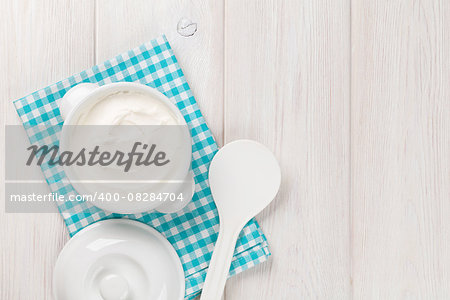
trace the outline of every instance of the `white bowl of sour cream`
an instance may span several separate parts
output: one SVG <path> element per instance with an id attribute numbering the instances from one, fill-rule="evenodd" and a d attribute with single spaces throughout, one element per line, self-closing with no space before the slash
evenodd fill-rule
<path id="1" fill-rule="evenodd" d="M 63 166 L 68 179 L 77 192 L 79 200 L 85 200 L 104 210 L 115 213 L 126 214 L 146 212 L 154 210 L 164 213 L 176 212 L 186 206 L 192 198 L 194 187 L 193 174 L 191 170 L 192 145 L 189 128 L 181 112 L 164 94 L 146 85 L 128 82 L 118 82 L 100 86 L 90 83 L 82 83 L 69 90 L 59 103 L 61 114 L 64 121 L 60 138 L 59 159 L 58 163 Z"/>

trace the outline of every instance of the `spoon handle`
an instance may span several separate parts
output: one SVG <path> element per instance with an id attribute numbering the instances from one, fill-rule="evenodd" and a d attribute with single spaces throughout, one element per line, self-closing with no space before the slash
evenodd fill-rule
<path id="1" fill-rule="evenodd" d="M 218 238 L 216 243 L 211 261 L 208 269 L 206 278 L 200 300 L 220 300 L 223 293 L 224 288 L 228 275 L 234 251 L 236 243 L 240 230 L 229 230 L 225 224 L 221 224 L 220 226 Z"/>

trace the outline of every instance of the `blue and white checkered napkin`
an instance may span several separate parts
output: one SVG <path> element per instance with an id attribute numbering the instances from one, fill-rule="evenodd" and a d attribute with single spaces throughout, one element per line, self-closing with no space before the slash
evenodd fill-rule
<path id="1" fill-rule="evenodd" d="M 148 224 L 163 234 L 173 245 L 181 259 L 186 277 L 186 299 L 194 298 L 201 290 L 217 236 L 219 224 L 218 214 L 209 189 L 208 176 L 209 163 L 218 149 L 211 133 L 201 113 L 169 44 L 164 35 L 152 41 L 96 66 L 36 92 L 14 102 L 16 108 L 32 143 L 47 140 L 57 141 L 58 133 L 53 130 L 37 132 L 41 124 L 59 125 L 63 123 L 58 106 L 58 101 L 72 87 L 81 82 L 90 82 L 102 85 L 112 82 L 125 81 L 139 82 L 156 88 L 170 98 L 181 111 L 191 131 L 193 148 L 192 168 L 195 175 L 195 194 L 191 203 L 181 212 L 174 214 L 163 214 L 155 212 L 131 215 L 112 214 L 101 210 L 86 202 L 63 202 L 58 204 L 71 236 L 86 226 L 99 220 L 124 217 L 138 220 Z M 270 255 L 266 239 L 257 223 L 253 219 L 244 228 L 239 238 L 230 271 L 231 276 L 266 260 Z M 77 192 L 68 184 L 61 166 L 46 166 L 42 170 L 53 192 L 64 195 Z M 60 126 L 50 126 L 47 128 L 60 128 Z"/>

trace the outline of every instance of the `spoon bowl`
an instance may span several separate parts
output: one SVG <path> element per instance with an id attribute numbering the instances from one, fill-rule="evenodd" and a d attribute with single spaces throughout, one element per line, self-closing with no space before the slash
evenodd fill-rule
<path id="1" fill-rule="evenodd" d="M 237 140 L 226 145 L 218 152 L 211 163 L 209 171 L 209 179 L 211 191 L 216 205 L 219 212 L 221 222 L 225 220 L 230 221 L 248 221 L 264 209 L 274 198 L 279 188 L 281 180 L 281 174 L 279 165 L 274 156 L 266 147 L 257 142 L 250 140 Z"/>

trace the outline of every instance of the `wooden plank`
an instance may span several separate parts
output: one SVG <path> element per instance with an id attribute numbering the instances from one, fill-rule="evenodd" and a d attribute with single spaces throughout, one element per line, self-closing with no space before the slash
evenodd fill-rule
<path id="1" fill-rule="evenodd" d="M 94 6 L 92 1 L 53 1 L 49 0 L 39 1 L 20 0 L 15 1 L 2 1 L 3 16 L 0 21 L 1 42 L 0 47 L 0 115 L 0 140 L 4 141 L 4 124 L 21 124 L 13 106 L 12 101 L 45 86 L 90 66 L 94 61 L 94 41 L 93 37 L 94 19 Z M 57 214 L 5 214 L 3 203 L 0 210 L 0 250 L 1 254 L 0 299 L 51 299 L 52 273 L 57 256 L 68 237 L 62 218 Z M 0 149 L 0 169 L 4 170 L 4 142 Z M 1 172 L 0 179 L 2 187 L 4 183 L 4 172 Z M 3 191 L 0 195 L 1 203 L 5 201 Z"/>
<path id="2" fill-rule="evenodd" d="M 450 213 L 450 61 L 448 57 L 450 50 L 450 5 L 448 1 L 394 1 L 367 0 L 353 1 L 352 14 L 352 173 L 353 259 L 354 299 L 450 299 L 448 284 L 450 280 L 450 222 L 448 217 Z"/>
<path id="3" fill-rule="evenodd" d="M 281 164 L 283 177 L 281 190 L 276 200 L 258 218 L 268 238 L 273 256 L 270 261 L 229 280 L 227 284 L 226 294 L 228 299 L 346 299 L 350 297 L 349 172 L 349 156 L 350 10 L 349 1 L 248 1 L 226 0 L 225 7 L 225 142 L 241 138 L 250 138 L 260 141 L 274 151 Z"/>
<path id="4" fill-rule="evenodd" d="M 218 144 L 222 146 L 223 140 L 223 1 L 186 1 L 178 0 L 174 1 L 138 0 L 130 1 L 122 0 L 118 1 L 98 0 L 97 11 L 97 63 L 153 39 L 161 34 L 166 34 L 198 104 Z M 186 37 L 179 34 L 177 30 L 178 23 L 184 19 L 196 23 L 197 30 L 192 36 Z"/>
<path id="5" fill-rule="evenodd" d="M 97 58 L 98 62 L 105 60 L 148 41 L 162 34 L 166 35 L 172 47 L 195 97 L 218 143 L 222 144 L 223 118 L 223 6 L 221 1 L 175 1 L 137 0 L 131 1 L 123 0 L 117 1 L 99 0 L 97 7 Z M 181 36 L 177 31 L 177 24 L 182 19 L 187 19 L 197 24 L 197 31 L 193 36 L 187 37 Z"/>

